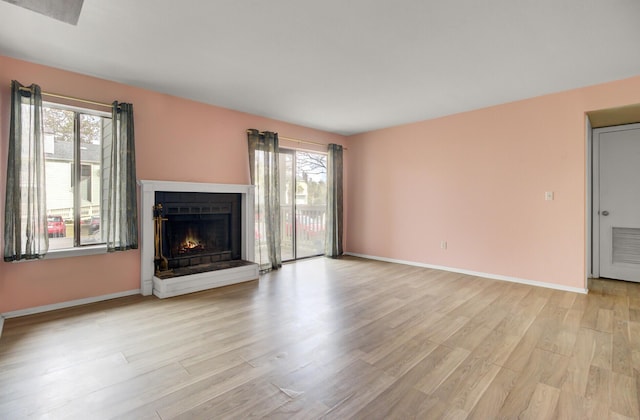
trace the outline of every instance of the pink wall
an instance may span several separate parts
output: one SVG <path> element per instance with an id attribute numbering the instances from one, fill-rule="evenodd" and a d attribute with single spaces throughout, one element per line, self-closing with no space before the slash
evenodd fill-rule
<path id="1" fill-rule="evenodd" d="M 640 102 L 640 76 L 629 79 L 535 98 L 417 123 L 379 130 L 350 137 L 348 141 L 348 162 L 350 174 L 348 182 L 348 252 L 416 262 L 579 288 L 584 288 L 586 276 L 586 167 L 585 112 Z M 544 191 L 554 191 L 555 201 L 544 201 Z M 439 243 L 444 240 L 448 241 L 448 249 L 442 250 Z"/>
<path id="2" fill-rule="evenodd" d="M 16 79 L 24 84 L 37 83 L 45 90 L 109 103 L 115 99 L 135 104 L 138 178 L 225 183 L 249 183 L 245 128 L 278 131 L 281 135 L 327 143 L 347 144 L 349 150 L 345 152 L 346 188 L 346 250 L 351 252 L 495 274 L 580 288 L 584 287 L 586 238 L 585 225 L 585 112 L 640 102 L 640 77 L 531 99 L 433 120 L 380 130 L 347 138 L 336 135 L 190 101 L 163 94 L 0 56 L 0 196 L 4 198 L 9 114 L 9 80 Z M 14 264 L 0 262 L 0 313 L 139 288 L 139 251 Z M 544 191 L 555 191 L 555 201 L 544 201 Z M 440 240 L 448 241 L 448 250 L 440 250 Z M 3 198 L 0 202 L 0 214 L 4 215 Z"/>
<path id="3" fill-rule="evenodd" d="M 225 109 L 121 84 L 0 56 L 0 195 L 4 197 L 6 178 L 6 165 L 9 125 L 9 84 L 13 78 L 24 84 L 38 83 L 44 91 L 109 103 L 115 100 L 134 103 L 137 157 L 137 174 L 139 179 L 149 179 L 244 184 L 249 183 L 246 128 L 276 131 L 285 136 L 319 142 L 345 144 L 345 137 L 337 135 Z M 113 254 L 21 263 L 0 263 L 0 313 L 78 299 L 139 289 L 140 257 L 138 250 Z M 0 202 L 0 214 L 4 215 L 4 198 Z"/>

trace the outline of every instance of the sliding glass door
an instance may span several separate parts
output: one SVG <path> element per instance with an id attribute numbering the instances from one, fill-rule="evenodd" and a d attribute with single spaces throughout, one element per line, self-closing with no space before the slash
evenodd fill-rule
<path id="1" fill-rule="evenodd" d="M 326 154 L 296 150 L 280 149 L 280 183 L 282 260 L 285 261 L 324 254 L 326 211 L 326 176 L 327 158 Z"/>

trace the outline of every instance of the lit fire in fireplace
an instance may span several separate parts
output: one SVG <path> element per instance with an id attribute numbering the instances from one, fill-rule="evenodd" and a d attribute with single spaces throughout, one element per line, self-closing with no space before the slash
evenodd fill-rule
<path id="1" fill-rule="evenodd" d="M 190 230 L 187 236 L 180 244 L 178 251 L 180 255 L 181 254 L 197 252 L 205 251 L 205 246 L 201 243 L 199 239 L 194 236 L 190 229 Z"/>
<path id="2" fill-rule="evenodd" d="M 199 244 L 190 240 L 187 241 L 187 242 L 183 244 L 183 248 L 186 249 L 193 249 L 198 247 L 199 245 Z"/>

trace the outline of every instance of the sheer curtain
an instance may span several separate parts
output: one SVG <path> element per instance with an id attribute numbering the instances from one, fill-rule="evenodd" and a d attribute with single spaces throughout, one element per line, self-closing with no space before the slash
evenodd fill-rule
<path id="1" fill-rule="evenodd" d="M 279 168 L 279 155 L 278 134 L 270 132 L 260 132 L 251 128 L 248 133 L 249 162 L 250 166 L 251 182 L 256 188 L 255 206 L 256 218 L 256 258 L 262 272 L 282 267 L 281 252 L 280 207 Z"/>
<path id="2" fill-rule="evenodd" d="M 138 249 L 137 193 L 136 186 L 135 148 L 133 104 L 113 102 L 112 121 L 113 127 L 111 141 L 104 144 L 103 157 L 103 169 L 107 177 L 105 191 L 107 195 L 105 212 L 106 232 L 105 238 L 108 252 Z"/>
<path id="3" fill-rule="evenodd" d="M 14 79 L 11 84 L 11 111 L 6 190 L 4 237 L 4 261 L 43 258 L 48 250 L 48 239 L 46 205 L 45 178 L 44 136 L 42 124 L 42 102 L 40 86 L 33 84 L 26 89 Z"/>
<path id="4" fill-rule="evenodd" d="M 327 167 L 327 211 L 326 226 L 325 255 L 334 258 L 341 256 L 343 253 L 343 146 L 335 144 L 329 144 L 328 148 Z"/>

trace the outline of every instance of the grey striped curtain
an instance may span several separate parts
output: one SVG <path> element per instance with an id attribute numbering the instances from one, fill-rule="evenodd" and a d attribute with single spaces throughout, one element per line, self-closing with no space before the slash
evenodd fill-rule
<path id="1" fill-rule="evenodd" d="M 327 212 L 326 227 L 325 250 L 325 255 L 329 257 L 336 258 L 343 254 L 343 146 L 335 144 L 328 144 L 327 171 Z"/>
<path id="2" fill-rule="evenodd" d="M 249 159 L 251 182 L 256 187 L 255 208 L 256 219 L 255 258 L 262 272 L 282 267 L 281 250 L 280 207 L 279 167 L 279 153 L 278 134 L 270 132 L 260 132 L 254 129 L 247 130 L 248 136 Z"/>
<path id="3" fill-rule="evenodd" d="M 43 258 L 48 250 L 48 233 L 47 229 L 44 136 L 42 122 L 42 102 L 40 86 L 33 84 L 26 88 L 14 80 L 11 84 L 11 112 L 7 172 L 4 233 L 4 261 L 13 261 Z"/>

